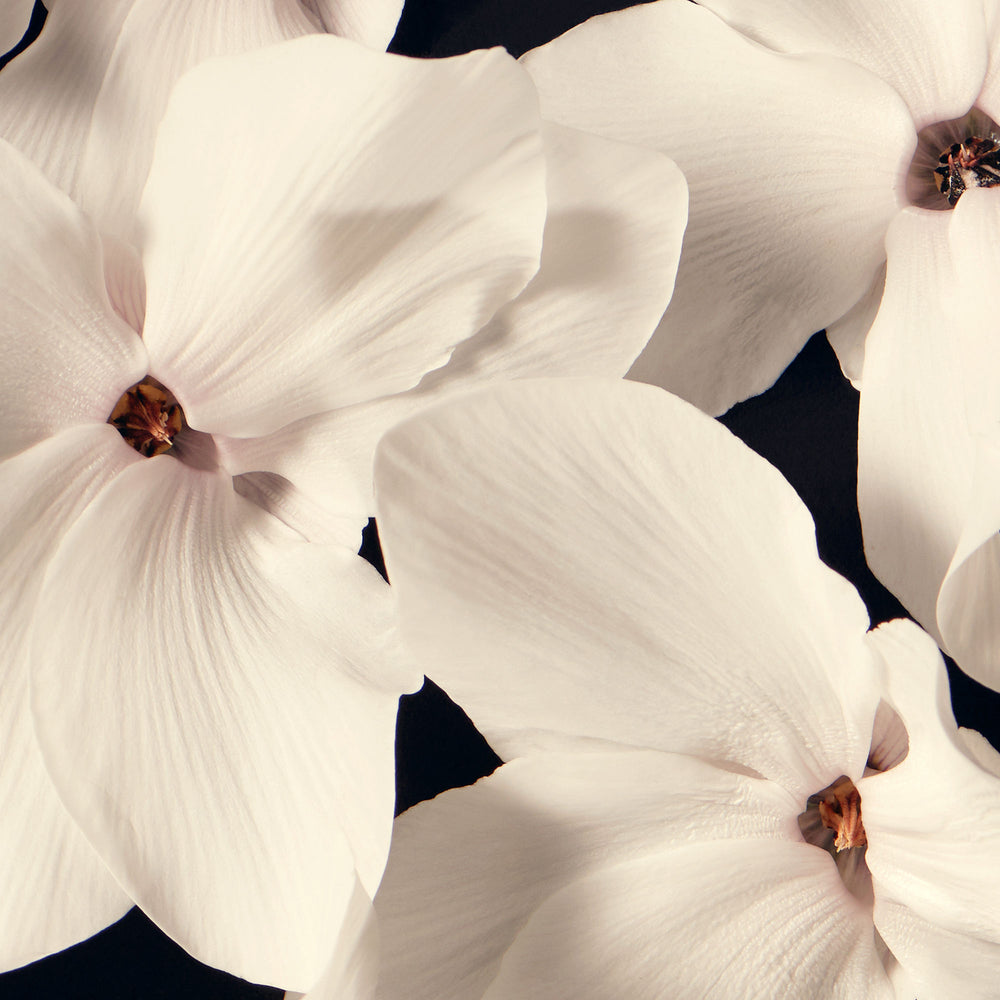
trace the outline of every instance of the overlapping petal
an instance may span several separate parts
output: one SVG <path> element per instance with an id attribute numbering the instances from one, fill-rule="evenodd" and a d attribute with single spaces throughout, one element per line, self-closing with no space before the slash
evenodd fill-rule
<path id="1" fill-rule="evenodd" d="M 53 188 L 30 162 L 9 145 L 0 141 L 0 225 L 5 237 L 0 243 L 0 273 L 3 277 L 3 308 L 0 312 L 0 368 L 5 374 L 0 423 L 0 457 L 7 457 L 63 428 L 83 422 L 105 422 L 121 393 L 146 373 L 146 353 L 139 338 L 113 313 L 104 285 L 102 244 L 91 223 L 67 197 Z"/>
<path id="2" fill-rule="evenodd" d="M 602 869 L 704 839 L 798 838 L 793 800 L 774 784 L 720 769 L 690 758 L 646 750 L 603 754 L 547 754 L 514 761 L 472 787 L 454 790 L 412 809 L 397 820 L 389 865 L 376 901 L 384 947 L 379 995 L 386 999 L 406 996 L 414 1000 L 470 1000 L 481 996 L 500 969 L 504 956 L 535 910 L 555 892 Z M 623 980 L 618 992 L 629 992 Z"/>
<path id="3" fill-rule="evenodd" d="M 0 8 L 0 55 L 4 55 L 15 47 L 25 33 L 30 21 L 34 0 L 8 0 Z"/>
<path id="4" fill-rule="evenodd" d="M 420 683 L 396 656 L 390 593 L 375 571 L 349 551 L 304 542 L 269 515 L 234 493 L 228 477 L 187 467 L 169 455 L 137 462 L 120 474 L 82 513 L 50 563 L 38 607 L 39 620 L 58 619 L 59 627 L 34 631 L 34 715 L 46 763 L 70 811 L 131 896 L 168 933 L 197 958 L 250 979 L 305 991 L 319 978 L 354 892 L 355 868 L 367 893 L 374 893 L 387 855 L 393 808 L 393 734 L 398 695 Z"/>
<path id="5" fill-rule="evenodd" d="M 69 946 L 99 931 L 125 913 L 131 904 L 60 802 L 46 772 L 32 726 L 29 701 L 28 634 L 42 578 L 37 569 L 48 561 L 68 527 L 98 490 L 139 455 L 123 445 L 115 430 L 105 425 L 71 427 L 0 464 L 0 568 L 0 619 L 5 624 L 0 635 L 0 760 L 0 880 L 4 888 L 0 901 L 0 970 L 12 968 Z M 45 629 L 63 628 L 63 614 L 58 610 L 38 622 Z M 72 658 L 62 665 L 65 671 L 75 667 Z"/>
<path id="6" fill-rule="evenodd" d="M 945 7 L 937 0 L 834 0 L 820 4 L 795 0 L 699 0 L 700 4 L 716 12 L 729 24 L 765 45 L 783 52 L 800 53 L 822 52 L 854 61 L 892 85 L 907 103 L 918 129 L 935 121 L 961 117 L 976 100 L 986 68 L 986 35 L 982 0 L 956 0 Z"/>
<path id="7" fill-rule="evenodd" d="M 650 343 L 631 371 L 632 378 L 658 383 L 714 413 L 769 386 L 813 332 L 840 318 L 869 288 L 883 259 L 883 233 L 899 205 L 900 182 L 916 141 L 907 107 L 890 87 L 853 63 L 825 56 L 791 57 L 766 50 L 740 35 L 711 13 L 683 0 L 662 0 L 594 19 L 522 58 L 539 88 L 544 116 L 573 126 L 662 149 L 682 167 L 690 189 L 690 216 L 672 304 Z"/>
<path id="8" fill-rule="evenodd" d="M 951 715 L 946 671 L 934 642 L 913 623 L 900 621 L 884 625 L 872 634 L 872 642 L 885 658 L 889 698 L 908 730 L 909 748 L 906 759 L 890 771 L 863 779 L 859 786 L 869 838 L 867 857 L 875 889 L 875 919 L 877 928 L 921 995 L 986 998 L 995 995 L 1000 959 L 1000 779 L 972 759 Z"/>
<path id="9" fill-rule="evenodd" d="M 686 186 L 677 168 L 663 155 L 548 123 L 544 127 L 548 207 L 539 272 L 518 297 L 503 307 L 478 334 L 461 343 L 445 366 L 427 375 L 416 388 L 405 393 L 303 419 L 262 438 L 224 440 L 227 467 L 240 472 L 266 468 L 282 475 L 334 513 L 371 511 L 371 466 L 376 442 L 389 427 L 443 396 L 500 379 L 548 375 L 623 375 L 647 341 L 670 298 L 686 217 Z"/>
<path id="10" fill-rule="evenodd" d="M 40 38 L 7 68 L 0 83 L 0 134 L 32 158 L 52 180 L 91 214 L 101 231 L 134 241 L 138 235 L 135 216 L 152 157 L 156 131 L 173 84 L 189 68 L 211 56 L 238 53 L 319 30 L 297 0 L 180 0 L 166 4 L 153 0 L 94 0 L 85 4 L 55 0 Z"/>
<path id="11" fill-rule="evenodd" d="M 394 35 L 403 7 L 402 0 L 302 0 L 316 14 L 327 31 L 340 36 L 358 41 L 377 49 L 385 50 Z"/>
<path id="12" fill-rule="evenodd" d="M 803 799 L 842 773 L 861 773 L 871 736 L 875 675 L 862 641 L 868 618 L 854 590 L 817 560 L 812 520 L 789 485 L 719 425 L 661 390 L 622 382 L 570 379 L 517 383 L 433 409 L 387 434 L 376 458 L 376 495 L 381 538 L 409 640 L 432 674 L 466 710 L 503 758 L 577 738 L 678 751 L 734 762 L 776 779 Z"/>
<path id="13" fill-rule="evenodd" d="M 992 190 L 967 191 L 951 214 L 907 209 L 892 226 L 887 241 L 889 255 L 886 294 L 867 343 L 859 429 L 859 508 L 864 529 L 866 557 L 875 572 L 972 676 L 1000 687 L 995 609 L 1000 593 L 1000 556 L 994 539 L 1000 524 L 996 509 L 1000 491 L 996 352 L 992 337 L 993 275 L 1000 272 L 1000 255 L 993 245 L 994 226 L 1000 225 L 1000 195 Z"/>
<path id="14" fill-rule="evenodd" d="M 153 373 L 177 394 L 193 427 L 240 438 L 268 433 L 299 418 L 412 387 L 426 371 L 446 362 L 454 345 L 481 328 L 498 307 L 520 291 L 537 269 L 545 210 L 544 169 L 535 94 L 525 73 L 499 49 L 430 63 L 376 53 L 344 40 L 324 35 L 200 66 L 178 85 L 163 123 L 141 212 L 147 287 L 146 339 Z"/>

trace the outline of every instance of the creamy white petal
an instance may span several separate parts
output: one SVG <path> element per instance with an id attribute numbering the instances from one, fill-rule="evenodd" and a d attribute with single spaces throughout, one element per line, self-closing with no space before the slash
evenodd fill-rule
<path id="1" fill-rule="evenodd" d="M 548 202 L 540 269 L 521 295 L 502 308 L 478 334 L 459 345 L 448 363 L 405 393 L 303 419 L 262 438 L 224 440 L 227 467 L 236 472 L 269 468 L 287 478 L 334 514 L 371 512 L 371 465 L 376 444 L 388 427 L 448 394 L 505 378 L 551 375 L 623 375 L 652 332 L 670 297 L 686 216 L 686 184 L 676 167 L 660 154 L 548 123 L 544 127 Z"/>
<path id="2" fill-rule="evenodd" d="M 358 41 L 377 49 L 385 50 L 394 35 L 403 7 L 402 0 L 302 0 L 306 7 L 314 11 L 328 31 L 343 37 Z"/>
<path id="3" fill-rule="evenodd" d="M 6 0 L 0 8 L 0 55 L 3 55 L 15 47 L 27 30 L 35 0 Z"/>
<path id="4" fill-rule="evenodd" d="M 545 210 L 544 173 L 536 98 L 527 75 L 500 49 L 432 62 L 377 53 L 333 36 L 318 36 L 200 66 L 179 83 L 164 121 L 142 209 L 147 287 L 146 339 L 155 375 L 177 394 L 193 427 L 242 438 L 267 433 L 299 418 L 407 388 L 448 359 L 454 345 L 480 328 L 499 306 L 519 292 L 537 269 Z"/>
<path id="5" fill-rule="evenodd" d="M 500 755 L 508 759 L 534 746 L 581 738 L 666 749 L 735 762 L 772 778 L 805 797 L 843 773 L 859 773 L 867 753 L 877 700 L 874 672 L 863 641 L 868 619 L 857 593 L 817 559 L 813 523 L 798 497 L 781 476 L 716 422 L 659 389 L 611 380 L 564 379 L 518 382 L 431 409 L 387 434 L 376 457 L 377 514 L 390 578 L 399 595 L 403 627 L 425 671 L 462 705 Z"/>
<path id="6" fill-rule="evenodd" d="M 1000 781 L 995 774 L 981 768 L 970 756 L 951 715 L 947 674 L 935 643 L 912 622 L 896 621 L 872 633 L 872 642 L 885 659 L 889 699 L 908 729 L 909 749 L 906 759 L 890 771 L 863 779 L 858 785 L 869 843 L 866 856 L 875 889 L 875 923 L 883 938 L 923 997 L 995 997 L 1000 968 Z"/>
<path id="7" fill-rule="evenodd" d="M 383 945 L 379 995 L 386 1000 L 469 1000 L 480 997 L 499 968 L 506 951 L 540 903 L 567 884 L 612 865 L 704 839 L 778 838 L 798 842 L 797 803 L 776 784 L 719 769 L 692 758 L 646 751 L 601 754 L 548 754 L 515 760 L 471 787 L 451 790 L 397 818 L 389 865 L 376 901 Z"/>
<path id="8" fill-rule="evenodd" d="M 700 0 L 702 6 L 712 9 L 734 27 L 763 44 L 780 51 L 795 53 L 821 52 L 855 61 L 891 84 L 905 99 L 918 129 L 933 122 L 962 116 L 976 99 L 986 68 L 985 22 L 982 0 L 897 0 L 832 0 L 818 4 L 799 0 Z"/>
<path id="9" fill-rule="evenodd" d="M 133 464 L 97 497 L 71 529 L 48 570 L 39 614 L 60 620 L 59 628 L 36 631 L 33 649 L 35 720 L 46 763 L 65 803 L 128 892 L 155 922 L 198 959 L 252 980 L 304 991 L 320 978 L 354 888 L 355 870 L 370 895 L 378 884 L 388 850 L 394 799 L 394 723 L 399 694 L 420 682 L 399 660 L 394 637 L 392 595 L 373 569 L 348 550 L 305 543 L 273 518 L 234 493 L 227 476 L 192 470 L 167 454 Z"/>
<path id="10" fill-rule="evenodd" d="M 69 946 L 104 928 L 124 914 L 131 904 L 61 804 L 46 773 L 32 727 L 29 700 L 28 635 L 44 570 L 64 533 L 101 487 L 138 455 L 107 424 L 70 428 L 0 464 L 0 568 L 0 619 L 4 624 L 0 637 L 0 760 L 0 885 L 0 970 L 10 969 Z M 39 627 L 55 630 L 65 627 L 61 612 L 39 618 Z M 60 665 L 64 674 L 76 668 L 71 655 Z"/>
<path id="11" fill-rule="evenodd" d="M 34 166 L 9 145 L 0 141 L 0 266 L 3 306 L 0 312 L 0 370 L 3 374 L 0 431 L 0 457 L 8 456 L 65 427 L 84 422 L 105 422 L 122 392 L 146 374 L 147 356 L 139 338 L 113 312 L 104 286 L 102 243 L 90 222 L 66 196 L 51 186 Z"/>
<path id="12" fill-rule="evenodd" d="M 868 291 L 842 318 L 827 326 L 827 337 L 837 356 L 844 374 L 856 388 L 861 389 L 865 355 L 865 343 L 878 311 L 884 291 L 886 270 L 883 264 Z"/>
<path id="13" fill-rule="evenodd" d="M 1000 4 L 995 0 L 986 0 L 985 4 L 987 45 L 988 49 L 988 62 L 986 74 L 981 91 L 975 103 L 995 120 L 1000 120 Z"/>
<path id="14" fill-rule="evenodd" d="M 907 209 L 896 219 L 887 237 L 888 259 L 886 287 L 879 313 L 867 339 L 863 390 L 860 403 L 859 430 L 858 502 L 864 533 L 866 559 L 874 572 L 928 630 L 938 635 L 936 611 L 938 591 L 948 569 L 964 522 L 974 460 L 965 411 L 965 363 L 958 345 L 961 338 L 954 295 L 957 286 L 948 234 L 951 213 Z"/>
<path id="15" fill-rule="evenodd" d="M 674 296 L 663 322 L 630 373 L 633 378 L 660 384 L 714 413 L 769 386 L 812 334 L 845 314 L 868 289 L 884 256 L 883 235 L 899 204 L 900 184 L 916 141 L 911 118 L 894 90 L 854 64 L 820 55 L 788 57 L 753 44 L 706 10 L 684 0 L 663 0 L 593 19 L 522 58 L 539 88 L 544 116 L 565 124 L 661 149 L 681 166 L 690 188 L 690 214 Z"/>
<path id="16" fill-rule="evenodd" d="M 848 893 L 828 855 L 803 842 L 722 841 L 699 844 L 606 869 L 572 884 L 542 904 L 505 956 L 497 979 L 483 996 L 485 1000 L 602 1000 L 623 995 L 635 1000 L 731 1000 L 734 996 L 746 1000 L 891 1000 L 893 994 L 876 950 L 869 911 Z"/>
<path id="17" fill-rule="evenodd" d="M 71 194 L 95 219 L 101 230 L 134 242 L 139 235 L 135 217 L 151 161 L 156 132 L 173 85 L 186 70 L 209 57 L 247 51 L 318 30 L 297 0 L 170 0 L 95 0 L 86 4 L 56 0 L 39 40 L 19 59 L 10 79 L 0 80 L 0 132 L 39 163 L 56 184 Z"/>

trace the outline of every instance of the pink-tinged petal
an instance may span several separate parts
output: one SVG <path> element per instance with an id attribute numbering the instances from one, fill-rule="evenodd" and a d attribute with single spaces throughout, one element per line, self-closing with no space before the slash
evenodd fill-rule
<path id="1" fill-rule="evenodd" d="M 499 969 L 505 953 L 538 906 L 568 884 L 623 861 L 645 858 L 704 839 L 748 840 L 755 844 L 768 837 L 798 842 L 797 803 L 776 784 L 723 770 L 692 758 L 648 751 L 546 755 L 517 759 L 471 787 L 451 790 L 397 818 L 389 864 L 376 901 L 383 947 L 379 995 L 387 1000 L 464 1000 L 481 997 Z M 578 942 L 567 936 L 562 946 L 574 951 Z M 631 995 L 624 988 L 614 995 Z"/>
<path id="2" fill-rule="evenodd" d="M 890 229 L 887 292 L 868 340 L 859 429 L 859 503 L 868 562 L 882 580 L 970 675 L 1000 688 L 1000 638 L 995 612 L 1000 595 L 1000 549 L 995 542 L 1000 523 L 1000 454 L 997 356 L 993 336 L 995 275 L 1000 273 L 1000 253 L 993 238 L 1000 221 L 1000 192 L 983 189 L 966 192 L 952 213 L 939 213 L 908 209 Z"/>
<path id="3" fill-rule="evenodd" d="M 420 682 L 396 653 L 391 593 L 373 569 L 348 550 L 307 543 L 234 491 L 227 477 L 191 469 L 167 455 L 134 463 L 100 494 L 70 530 L 50 566 L 38 608 L 61 627 L 37 632 L 33 648 L 35 720 L 46 763 L 66 805 L 123 886 L 153 920 L 198 959 L 251 980 L 304 991 L 317 981 L 345 918 L 357 874 L 369 895 L 376 889 L 388 850 L 394 799 L 394 723 L 399 694 Z"/>
<path id="4" fill-rule="evenodd" d="M 770 385 L 813 333 L 844 315 L 870 286 L 884 257 L 883 236 L 898 206 L 902 180 L 916 140 L 907 108 L 891 88 L 854 64 L 824 56 L 790 57 L 766 50 L 736 33 L 710 12 L 684 0 L 662 0 L 593 19 L 521 58 L 539 87 L 544 117 L 614 138 L 657 147 L 677 162 L 690 186 L 690 213 L 674 295 L 666 316 L 630 374 L 637 380 L 658 383 L 715 414 Z"/>
<path id="5" fill-rule="evenodd" d="M 375 997 L 379 960 L 379 934 L 372 900 L 358 880 L 350 899 L 341 931 L 335 944 L 333 954 L 321 978 L 309 992 L 305 1000 L 371 1000 Z M 285 1000 L 297 1000 L 306 995 L 287 992 Z"/>
<path id="6" fill-rule="evenodd" d="M 448 359 L 455 344 L 479 330 L 499 306 L 520 292 L 537 268 L 545 210 L 544 171 L 536 98 L 528 76 L 500 49 L 431 62 L 381 54 L 332 36 L 319 36 L 197 68 L 177 86 L 163 124 L 143 204 L 147 290 L 146 338 L 154 374 L 177 394 L 193 427 L 238 437 L 263 435 L 302 417 L 409 388 Z"/>
<path id="7" fill-rule="evenodd" d="M 448 363 L 409 392 L 303 419 L 263 438 L 224 439 L 227 467 L 236 473 L 265 468 L 279 473 L 326 507 L 332 517 L 354 511 L 360 516 L 371 512 L 371 467 L 376 442 L 389 427 L 448 394 L 500 379 L 548 375 L 623 375 L 651 334 L 670 298 L 686 215 L 686 186 L 677 168 L 661 154 L 547 123 L 543 129 L 546 150 L 548 207 L 539 272 L 517 298 L 501 309 L 478 334 L 459 345 Z"/>
<path id="8" fill-rule="evenodd" d="M 886 270 L 884 264 L 868 291 L 842 318 L 826 327 L 827 338 L 837 355 L 844 375 L 860 390 L 864 365 L 866 340 L 879 309 L 884 291 Z"/>
<path id="9" fill-rule="evenodd" d="M 6 143 L 0 142 L 0 265 L 3 305 L 0 315 L 0 369 L 4 374 L 0 428 L 0 457 L 11 455 L 59 430 L 83 422 L 105 422 L 123 391 L 143 377 L 147 370 L 146 354 L 140 339 L 113 313 L 104 284 L 102 244 L 92 225 L 66 196 L 51 186 L 33 165 Z"/>
<path id="10" fill-rule="evenodd" d="M 302 0 L 306 7 L 314 12 L 328 32 L 363 43 L 373 48 L 385 50 L 394 35 L 403 7 L 402 0 Z"/>
<path id="11" fill-rule="evenodd" d="M 954 0 L 945 7 L 937 0 L 834 0 L 818 4 L 789 0 L 698 0 L 732 26 L 770 48 L 789 53 L 820 52 L 854 61 L 892 85 L 906 101 L 918 129 L 935 121 L 961 117 L 976 100 L 987 65 L 983 0 Z"/>
<path id="12" fill-rule="evenodd" d="M 35 0 L 6 0 L 0 8 L 0 55 L 7 53 L 17 45 L 27 30 Z"/>
<path id="13" fill-rule="evenodd" d="M 139 235 L 135 216 L 151 162 L 156 132 L 173 85 L 186 70 L 209 57 L 246 51 L 319 30 L 297 0 L 178 0 L 165 4 L 155 0 L 100 0 L 85 4 L 57 0 L 36 43 L 11 65 L 11 77 L 0 80 L 0 133 L 37 161 L 51 179 L 89 212 L 102 230 L 134 242 Z"/>
<path id="14" fill-rule="evenodd" d="M 62 805 L 46 773 L 31 723 L 28 662 L 29 629 L 45 568 L 64 533 L 101 487 L 138 455 L 122 443 L 115 430 L 105 425 L 70 428 L 0 464 L 0 519 L 6 528 L 0 536 L 0 564 L 3 568 L 0 590 L 0 685 L 3 691 L 0 707 L 0 843 L 0 970 L 10 969 L 69 946 L 97 932 L 123 915 L 131 904 Z M 61 612 L 40 617 L 39 628 L 60 629 L 64 624 Z M 72 655 L 60 666 L 64 674 L 76 668 Z"/>
<path id="15" fill-rule="evenodd" d="M 407 638 L 427 672 L 463 706 L 502 758 L 580 738 L 676 751 L 750 767 L 805 798 L 838 776 L 863 769 L 878 699 L 870 656 L 863 642 L 868 618 L 855 590 L 817 560 L 812 519 L 786 480 L 717 423 L 660 389 L 611 380 L 564 379 L 517 382 L 434 408 L 388 433 L 376 457 L 376 498 L 381 538 Z"/>
<path id="16" fill-rule="evenodd" d="M 907 209 L 896 219 L 887 236 L 888 261 L 886 287 L 879 313 L 867 339 L 863 390 L 860 403 L 858 497 L 868 563 L 879 578 L 929 631 L 938 636 L 936 609 L 939 588 L 948 569 L 964 522 L 974 457 L 966 420 L 964 363 L 955 341 L 961 338 L 954 299 L 956 280 L 948 234 L 951 213 Z"/>
<path id="17" fill-rule="evenodd" d="M 920 996 L 994 998 L 1000 970 L 1000 780 L 973 760 L 951 714 L 946 671 L 935 643 L 912 622 L 896 621 L 872 633 L 872 643 L 886 661 L 887 696 L 908 730 L 909 750 L 906 759 L 890 771 L 863 779 L 858 785 L 868 840 L 866 859 L 873 876 L 876 927 Z"/>
<path id="18" fill-rule="evenodd" d="M 744 1000 L 892 1000 L 893 992 L 876 950 L 869 911 L 848 893 L 828 855 L 807 844 L 767 841 L 720 841 L 696 845 L 598 871 L 555 894 L 538 909 L 503 959 L 499 975 L 483 996 L 485 1000 L 598 1000 L 616 995 L 637 1000 Z"/>

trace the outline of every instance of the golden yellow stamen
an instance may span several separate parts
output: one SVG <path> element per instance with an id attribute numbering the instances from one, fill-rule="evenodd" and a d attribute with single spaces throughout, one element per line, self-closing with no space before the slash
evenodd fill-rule
<path id="1" fill-rule="evenodd" d="M 836 834 L 834 845 L 838 852 L 849 848 L 867 845 L 867 839 L 861 815 L 861 801 L 859 793 L 850 778 L 842 777 L 825 791 L 823 797 L 818 803 L 818 812 L 824 826 Z"/>
<path id="2" fill-rule="evenodd" d="M 180 407 L 172 395 L 154 380 L 148 377 L 127 390 L 117 402 L 108 420 L 131 446 L 144 456 L 151 457 L 162 454 L 171 448 L 175 435 L 182 429 L 183 415 Z"/>

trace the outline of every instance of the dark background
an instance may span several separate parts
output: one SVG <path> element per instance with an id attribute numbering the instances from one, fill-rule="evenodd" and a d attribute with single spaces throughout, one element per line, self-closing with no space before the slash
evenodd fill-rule
<path id="1" fill-rule="evenodd" d="M 904 610 L 870 573 L 864 561 L 856 499 L 858 395 L 843 377 L 823 334 L 817 334 L 770 391 L 731 410 L 722 421 L 761 455 L 780 468 L 815 516 L 820 557 L 854 583 L 866 602 L 873 624 L 906 614 Z M 198 964 L 157 930 L 140 911 L 134 909 L 121 921 L 80 945 L 0 977 L 0 1000 L 91 1000 L 261 1000 L 282 997 L 279 991 L 256 986 Z M 516 56 L 551 39 L 592 15 L 624 7 L 629 3 L 566 0 L 408 0 L 391 50 L 412 56 L 439 57 L 500 44 Z M 463 714 L 430 680 L 420 693 L 402 698 L 397 728 L 397 812 L 450 787 L 470 783 L 493 770 L 501 762 Z M 959 724 L 978 729 L 1000 747 L 1000 695 L 970 680 L 949 662 L 954 710 Z M 370 524 L 361 553 L 381 567 L 376 528 Z M 32 31 L 41 30 L 44 10 L 38 5 Z"/>

